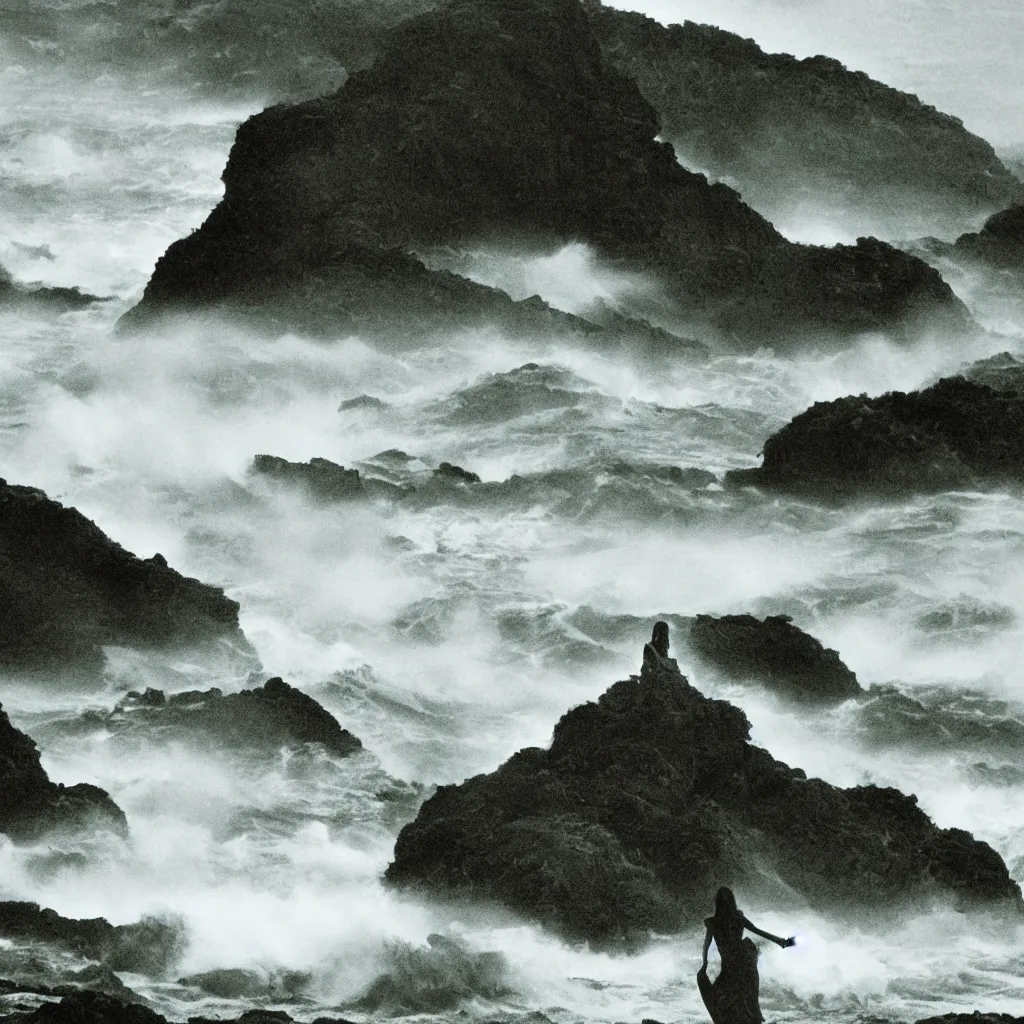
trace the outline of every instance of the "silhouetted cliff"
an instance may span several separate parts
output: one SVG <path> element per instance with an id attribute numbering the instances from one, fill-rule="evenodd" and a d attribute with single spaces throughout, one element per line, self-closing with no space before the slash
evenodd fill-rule
<path id="1" fill-rule="evenodd" d="M 452 0 L 444 8 L 403 23 L 391 34 L 380 58 L 336 94 L 299 105 L 272 108 L 241 125 L 224 174 L 225 198 L 199 230 L 171 247 L 158 263 L 142 302 L 123 322 L 135 326 L 161 314 L 207 307 L 263 316 L 271 327 L 422 334 L 490 322 L 518 333 L 580 330 L 580 323 L 442 273 L 429 271 L 405 253 L 434 246 L 499 245 L 546 252 L 570 242 L 588 242 L 606 264 L 650 275 L 662 293 L 661 318 L 671 329 L 713 330 L 725 339 L 794 344 L 811 337 L 871 330 L 902 331 L 928 321 L 967 330 L 970 317 L 937 273 L 927 265 L 872 239 L 830 250 L 792 245 L 729 189 L 681 168 L 670 145 L 655 141 L 659 119 L 633 83 L 608 67 L 579 0 Z"/>
<path id="2" fill-rule="evenodd" d="M 604 7 L 598 0 L 585 0 L 606 58 L 619 70 L 634 79 L 661 119 L 663 137 L 674 145 L 681 162 L 737 186 L 746 201 L 770 219 L 796 219 L 803 207 L 809 219 L 817 214 L 896 238 L 925 233 L 954 234 L 977 218 L 1024 197 L 1024 188 L 1000 161 L 990 144 L 967 131 L 959 120 L 823 55 L 800 60 L 789 55 L 764 53 L 754 41 L 711 26 L 687 22 L 666 27 L 641 14 Z"/>

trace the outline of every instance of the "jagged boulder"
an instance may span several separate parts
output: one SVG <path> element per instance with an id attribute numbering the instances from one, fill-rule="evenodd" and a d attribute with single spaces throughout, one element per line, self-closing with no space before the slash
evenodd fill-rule
<path id="1" fill-rule="evenodd" d="M 113 925 L 104 918 L 84 919 L 70 919 L 30 902 L 0 901 L 0 937 L 15 941 L 34 941 L 58 948 L 99 962 L 111 971 L 125 971 L 156 976 L 161 974 L 183 954 L 185 942 L 183 926 L 179 921 L 148 916 L 135 924 Z"/>
<path id="2" fill-rule="evenodd" d="M 117 736 L 128 736 L 151 731 L 187 742 L 206 744 L 212 737 L 220 748 L 277 754 L 281 747 L 297 747 L 307 743 L 320 743 L 330 753 L 343 758 L 362 749 L 361 741 L 343 728 L 334 717 L 315 700 L 275 676 L 261 686 L 226 695 L 216 688 L 204 691 L 186 691 L 168 696 L 161 691 L 153 689 L 127 694 L 108 715 L 90 715 L 89 725 Z"/>
<path id="3" fill-rule="evenodd" d="M 601 944 L 643 940 L 650 930 L 667 931 L 697 925 L 717 885 L 728 884 L 748 895 L 769 894 L 779 904 L 796 898 L 817 910 L 869 908 L 876 914 L 940 898 L 1004 908 L 1017 915 L 1024 907 L 1020 891 L 997 852 L 960 829 L 938 829 L 910 796 L 874 785 L 840 789 L 785 765 L 749 742 L 749 722 L 738 707 L 700 695 L 658 649 L 667 650 L 667 631 L 659 638 L 657 627 L 640 675 L 615 684 L 597 701 L 572 709 L 557 723 L 550 749 L 523 749 L 494 772 L 438 789 L 399 835 L 386 880 L 440 894 L 494 900 L 569 937 Z"/>
<path id="4" fill-rule="evenodd" d="M 1019 203 L 990 216 L 980 231 L 962 234 L 948 251 L 950 255 L 985 264 L 996 269 L 1024 273 L 1024 203 Z"/>
<path id="5" fill-rule="evenodd" d="M 100 644 L 148 647 L 183 645 L 221 636 L 244 640 L 238 628 L 238 604 L 225 596 L 222 590 L 180 575 L 158 554 L 144 561 L 120 546 L 77 510 L 65 507 L 40 490 L 0 482 L 0 574 L 5 582 L 0 592 L 0 665 L 31 668 L 78 663 L 98 664 L 101 660 Z"/>
<path id="6" fill-rule="evenodd" d="M 283 458 L 261 454 L 254 457 L 250 470 L 251 474 L 282 482 L 299 488 L 315 501 L 327 504 L 366 497 L 366 493 L 358 471 L 349 469 L 323 458 L 315 457 L 305 463 L 291 462 Z"/>
<path id="7" fill-rule="evenodd" d="M 85 293 L 78 288 L 48 287 L 38 284 L 27 284 L 16 282 L 4 266 L 0 264 L 0 309 L 31 310 L 45 311 L 58 314 L 83 309 L 97 302 L 109 301 L 109 299 Z"/>
<path id="8" fill-rule="evenodd" d="M 960 120 L 822 55 L 799 60 L 787 54 L 767 54 L 753 41 L 712 26 L 687 22 L 666 27 L 641 14 L 604 6 L 597 0 L 585 0 L 593 26 L 608 62 L 636 82 L 661 119 L 661 136 L 673 144 L 682 162 L 735 185 L 749 204 L 773 221 L 803 213 L 895 237 L 912 233 L 954 235 L 982 216 L 1024 197 L 1024 187 L 1002 163 L 989 143 L 968 131 Z"/>
<path id="9" fill-rule="evenodd" d="M 701 659 L 730 676 L 743 680 L 754 680 L 785 696 L 809 703 L 834 704 L 863 694 L 855 674 L 844 664 L 835 650 L 824 648 L 820 642 L 794 625 L 787 616 L 769 616 L 763 620 L 746 614 L 720 616 L 698 615 L 690 631 L 689 645 Z"/>
<path id="10" fill-rule="evenodd" d="M 38 749 L 32 739 L 12 725 L 6 712 L 0 706 L 0 831 L 17 840 L 31 840 L 52 831 L 77 831 L 97 827 L 127 834 L 127 822 L 124 814 L 103 789 L 83 783 L 68 787 L 51 781 L 41 763 Z"/>
<path id="11" fill-rule="evenodd" d="M 728 472 L 727 483 L 806 493 L 823 497 L 840 497 L 855 494 L 894 495 L 1024 481 L 1024 394 L 998 389 L 954 376 L 916 393 L 891 392 L 876 398 L 852 396 L 815 404 L 765 441 L 761 468 Z"/>
<path id="12" fill-rule="evenodd" d="M 215 308 L 263 321 L 278 329 L 293 323 L 319 332 L 368 331 L 406 338 L 488 322 L 503 330 L 601 336 L 602 329 L 548 309 L 536 298 L 514 303 L 501 293 L 425 267 L 407 253 L 438 247 L 502 246 L 543 253 L 571 242 L 583 242 L 617 268 L 651 276 L 663 296 L 654 305 L 670 328 L 716 331 L 725 340 L 787 344 L 869 330 L 901 332 L 926 321 L 968 330 L 970 317 L 934 269 L 872 238 L 829 250 L 791 244 L 731 190 L 681 168 L 670 145 L 657 141 L 659 119 L 632 82 L 608 67 L 579 0 L 450 0 L 444 6 L 397 26 L 373 67 L 352 77 L 338 93 L 302 104 L 270 108 L 241 125 L 224 173 L 225 197 L 199 230 L 172 245 L 159 261 L 140 304 L 121 321 L 128 328 L 177 312 Z"/>

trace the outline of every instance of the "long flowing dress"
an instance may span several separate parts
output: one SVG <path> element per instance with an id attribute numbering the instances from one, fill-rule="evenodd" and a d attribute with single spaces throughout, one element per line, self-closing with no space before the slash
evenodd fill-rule
<path id="1" fill-rule="evenodd" d="M 721 969 L 715 980 L 711 982 L 704 967 L 697 975 L 698 986 L 705 1004 L 714 1024 L 762 1024 L 764 1019 L 759 1006 L 758 948 L 750 938 L 743 938 L 743 931 L 748 924 L 742 913 L 723 924 L 711 916 L 704 922 L 711 931 L 721 959 Z"/>

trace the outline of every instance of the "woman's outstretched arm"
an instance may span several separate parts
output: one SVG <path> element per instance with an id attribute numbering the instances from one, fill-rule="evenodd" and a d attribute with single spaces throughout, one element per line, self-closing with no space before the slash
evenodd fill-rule
<path id="1" fill-rule="evenodd" d="M 713 935 L 711 927 L 707 927 L 702 950 L 702 970 L 706 970 L 708 965 L 708 955 Z"/>
<path id="2" fill-rule="evenodd" d="M 757 927 L 744 916 L 743 921 L 744 927 L 748 930 L 758 935 L 771 941 L 784 948 L 795 945 L 795 940 L 793 937 L 785 938 L 779 937 L 765 931 Z"/>

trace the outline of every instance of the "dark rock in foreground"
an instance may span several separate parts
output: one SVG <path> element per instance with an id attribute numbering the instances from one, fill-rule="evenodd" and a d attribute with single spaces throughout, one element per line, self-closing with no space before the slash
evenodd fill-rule
<path id="1" fill-rule="evenodd" d="M 149 689 L 142 693 L 130 692 L 109 715 L 93 716 L 89 723 L 117 735 L 128 735 L 150 730 L 188 742 L 206 743 L 211 737 L 222 748 L 276 753 L 281 747 L 296 747 L 306 743 L 320 743 L 330 753 L 343 758 L 362 749 L 360 740 L 341 727 L 335 718 L 314 699 L 276 677 L 268 680 L 263 686 L 226 695 L 219 690 L 187 691 L 167 696 L 161 690 Z"/>
<path id="2" fill-rule="evenodd" d="M 65 996 L 58 1002 L 44 1004 L 34 1010 L 0 1015 L 0 1021 L 10 1024 L 168 1024 L 167 1019 L 147 1007 L 130 1004 L 98 992 L 83 992 Z M 189 1024 L 290 1024 L 294 1019 L 284 1011 L 253 1009 L 231 1019 L 189 1016 Z M 352 1022 L 339 1018 L 318 1017 L 312 1024 L 352 1024 Z"/>
<path id="3" fill-rule="evenodd" d="M 963 830 L 936 828 L 911 795 L 872 786 L 840 789 L 783 764 L 749 742 L 749 723 L 740 708 L 701 695 L 653 645 L 647 646 L 641 675 L 613 685 L 598 701 L 571 710 L 557 723 L 550 749 L 523 749 L 495 772 L 439 789 L 398 837 L 387 880 L 438 894 L 495 900 L 565 936 L 603 944 L 641 940 L 651 931 L 674 931 L 698 923 L 718 885 L 729 884 L 746 896 L 769 896 L 777 903 L 795 899 L 819 911 L 869 909 L 875 914 L 946 898 L 960 905 L 988 905 L 1019 913 L 1024 903 L 999 854 Z"/>
<path id="4" fill-rule="evenodd" d="M 60 948 L 98 962 L 111 971 L 123 971 L 158 976 L 176 961 L 184 951 L 184 934 L 180 923 L 149 917 L 130 925 L 112 925 L 105 918 L 85 919 L 67 919 L 50 909 L 41 909 L 38 904 L 25 902 L 0 902 L 0 937 L 17 941 L 33 941 Z"/>
<path id="5" fill-rule="evenodd" d="M 326 503 L 362 498 L 366 495 L 358 470 L 349 470 L 327 459 L 315 457 L 306 463 L 297 463 L 269 455 L 263 454 L 255 456 L 249 473 L 299 486 L 315 501 Z"/>
<path id="6" fill-rule="evenodd" d="M 242 638 L 238 626 L 238 604 L 225 596 L 222 590 L 180 575 L 159 555 L 144 561 L 120 546 L 74 508 L 66 508 L 37 489 L 0 482 L 0 573 L 5 583 L 0 595 L 0 665 L 34 668 L 83 663 L 95 665 L 101 660 L 100 644 L 164 648 L 221 637 Z"/>
<path id="7" fill-rule="evenodd" d="M 989 143 L 967 131 L 959 120 L 823 55 L 798 60 L 788 54 L 765 54 L 755 42 L 715 27 L 687 22 L 666 27 L 641 14 L 613 9 L 590 0 L 591 21 L 608 62 L 635 82 L 662 119 L 662 137 L 673 144 L 682 162 L 734 184 L 749 204 L 772 220 L 801 212 L 866 225 L 888 237 L 906 237 L 907 232 L 953 235 L 978 218 L 1024 197 L 1024 188 L 1000 161 Z"/>
<path id="8" fill-rule="evenodd" d="M 490 324 L 505 332 L 601 338 L 605 329 L 551 310 L 537 298 L 518 301 L 449 273 L 427 270 L 409 252 L 489 246 L 538 255 L 581 241 L 615 269 L 649 276 L 662 299 L 624 311 L 688 333 L 712 330 L 725 341 L 789 345 L 868 330 L 900 333 L 926 324 L 970 331 L 970 316 L 934 269 L 870 237 L 829 250 L 792 244 L 729 189 L 680 167 L 670 144 L 658 142 L 659 119 L 633 83 L 606 65 L 588 19 L 577 0 L 454 0 L 395 29 L 376 63 L 331 96 L 265 111 L 241 125 L 224 174 L 225 198 L 197 232 L 173 244 L 159 261 L 140 304 L 121 321 L 134 328 L 160 317 L 204 309 L 238 315 L 281 331 L 291 325 L 327 335 L 363 331 L 408 340 Z M 681 339 L 680 354 L 693 348 Z"/>
<path id="9" fill-rule="evenodd" d="M 863 395 L 815 404 L 766 441 L 761 468 L 729 472 L 726 482 L 833 497 L 855 494 L 903 494 L 1024 481 L 1024 394 L 996 389 L 953 376 L 919 392 L 892 392 L 874 399 Z"/>
<path id="10" fill-rule="evenodd" d="M 863 693 L 855 675 L 843 662 L 836 651 L 824 648 L 820 642 L 791 623 L 787 616 L 770 616 L 761 621 L 750 615 L 730 615 L 719 617 L 698 614 L 690 632 L 689 644 L 702 659 L 729 675 L 742 680 L 755 680 L 782 694 L 802 701 L 823 704 L 838 703 Z"/>
<path id="11" fill-rule="evenodd" d="M 103 789 L 84 783 L 68 787 L 51 781 L 41 764 L 39 752 L 33 740 L 12 725 L 6 713 L 0 708 L 0 831 L 17 840 L 32 840 L 52 831 L 79 831 L 97 827 L 127 834 L 127 822 L 124 814 Z"/>

